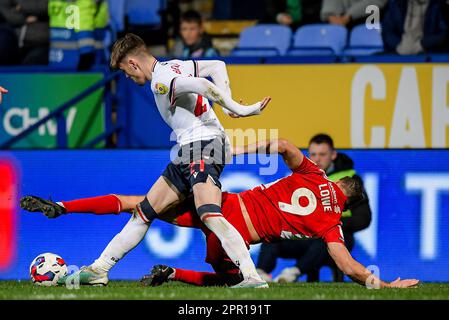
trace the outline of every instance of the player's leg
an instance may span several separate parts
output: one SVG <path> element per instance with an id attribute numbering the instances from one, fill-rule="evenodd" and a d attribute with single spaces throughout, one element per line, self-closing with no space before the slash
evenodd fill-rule
<path id="1" fill-rule="evenodd" d="M 235 265 L 239 267 L 246 282 L 248 282 L 248 286 L 266 286 L 266 282 L 259 276 L 243 239 L 241 235 L 232 224 L 227 221 L 222 214 L 221 207 L 221 190 L 209 179 L 204 183 L 196 183 L 193 187 L 193 191 L 198 214 L 203 222 L 220 240 L 221 244 L 227 255 L 231 258 Z"/>
<path id="2" fill-rule="evenodd" d="M 72 275 L 61 280 L 62 284 L 68 281 L 72 281 L 77 277 L 79 277 L 80 284 L 99 285 L 106 285 L 108 282 L 108 273 L 113 266 L 119 261 L 130 251 L 140 243 L 144 237 L 151 223 L 158 214 L 163 212 L 180 201 L 181 197 L 180 192 L 171 185 L 163 175 L 155 183 L 141 202 L 136 207 L 129 221 L 121 231 L 110 242 L 101 254 L 99 258 L 95 260 L 93 264 Z"/>
<path id="3" fill-rule="evenodd" d="M 155 183 L 141 202 L 137 204 L 136 209 L 133 213 L 131 218 L 120 233 L 115 236 L 92 266 L 93 268 L 103 272 L 107 272 L 121 259 L 130 251 L 139 244 L 154 219 L 170 207 L 180 201 L 180 195 L 167 181 L 165 177 L 161 176 Z"/>
<path id="4" fill-rule="evenodd" d="M 150 274 L 143 277 L 141 281 L 142 284 L 148 286 L 157 286 L 169 281 L 178 281 L 199 286 L 232 286 L 240 283 L 243 279 L 239 269 L 227 255 L 222 246 L 220 241 L 217 236 L 208 230 L 204 230 L 206 237 L 207 251 L 206 262 L 210 264 L 214 269 L 215 272 L 201 272 L 197 271 L 171 267 L 162 265 L 158 265 L 154 266 Z"/>
<path id="5" fill-rule="evenodd" d="M 257 270 L 259 274 L 262 278 L 268 282 L 272 281 L 271 273 L 275 269 L 277 261 L 280 255 L 281 246 L 281 242 L 274 243 L 262 243 L 259 255 L 258 256 L 257 266 Z"/>
<path id="6" fill-rule="evenodd" d="M 121 206 L 121 211 L 123 212 L 127 212 L 132 213 L 132 212 L 140 202 L 142 202 L 145 196 L 145 195 L 130 196 L 128 195 L 116 195 L 120 202 Z"/>
<path id="7" fill-rule="evenodd" d="M 296 241 L 292 240 L 288 241 L 283 241 L 279 242 L 279 258 L 294 259 L 298 261 L 302 260 L 303 256 L 307 258 L 305 260 L 308 264 L 319 257 L 313 257 L 309 252 L 309 257 L 306 257 L 309 250 L 311 246 L 314 246 L 315 241 L 322 241 L 321 239 L 303 239 L 300 241 Z M 292 267 L 288 267 L 283 269 L 279 275 L 274 279 L 275 282 L 286 283 L 295 282 L 300 275 L 307 273 L 302 269 L 297 268 L 297 265 Z M 325 244 L 323 241 L 323 248 L 327 254 L 327 249 Z M 319 258 L 316 262 L 318 262 Z"/>
<path id="8" fill-rule="evenodd" d="M 228 272 L 204 272 L 171 267 L 164 265 L 155 265 L 149 275 L 145 275 L 141 280 L 141 283 L 145 286 L 158 286 L 169 281 L 178 281 L 198 286 L 231 286 L 237 284 L 243 280 L 239 270 L 235 265 L 233 270 Z"/>
<path id="9" fill-rule="evenodd" d="M 49 218 L 56 218 L 63 214 L 74 213 L 91 213 L 99 215 L 110 214 L 118 214 L 121 212 L 129 212 L 136 207 L 136 205 L 142 201 L 145 196 L 128 196 L 122 195 L 111 194 L 99 196 L 77 199 L 69 201 L 65 201 L 55 202 L 51 200 L 47 200 L 36 196 L 25 196 L 20 199 L 20 205 L 22 209 L 32 212 L 41 212 Z"/>
<path id="10" fill-rule="evenodd" d="M 181 227 L 200 229 L 205 233 L 210 232 L 200 219 L 196 211 L 193 196 L 188 196 L 185 200 L 158 216 L 158 219 L 171 224 Z"/>
<path id="11" fill-rule="evenodd" d="M 219 180 L 222 171 L 224 167 L 229 150 L 226 140 L 216 139 L 208 141 L 197 141 L 181 147 L 178 155 L 182 164 L 178 166 L 191 187 L 193 192 L 196 209 L 203 223 L 220 239 L 222 246 L 228 255 L 240 269 L 248 286 L 267 286 L 266 282 L 260 278 L 257 272 L 241 234 L 223 217 L 221 206 L 222 195 L 221 190 L 221 184 Z"/>
<path id="12" fill-rule="evenodd" d="M 127 195 L 109 194 L 111 195 L 100 196 L 88 198 L 77 199 L 69 201 L 61 201 L 57 203 L 60 204 L 64 207 L 67 213 L 83 213 L 106 214 L 118 214 L 121 212 L 131 212 L 136 206 L 139 203 L 144 199 L 145 195 Z"/>
<path id="13" fill-rule="evenodd" d="M 63 285 L 69 283 L 78 283 L 82 285 L 102 285 L 104 286 L 108 284 L 108 274 L 111 268 L 130 251 L 142 241 L 150 225 L 149 223 L 144 223 L 136 211 L 134 211 L 130 219 L 120 232 L 112 239 L 100 255 L 91 265 L 83 267 L 77 272 L 68 276 L 61 278 L 58 282 L 58 284 Z"/>
<path id="14" fill-rule="evenodd" d="M 78 200 L 55 202 L 50 200 L 46 200 L 35 196 L 25 196 L 20 200 L 20 204 L 23 209 L 33 212 L 41 212 L 50 218 L 55 218 L 63 214 L 75 212 L 84 213 L 107 214 L 117 214 L 122 211 L 131 211 L 138 207 L 143 219 L 148 223 L 156 217 L 157 213 L 161 213 L 172 205 L 175 205 L 181 198 L 181 194 L 186 192 L 186 188 L 184 178 L 182 174 L 174 164 L 170 163 L 162 175 L 155 183 L 146 196 L 125 196 L 113 194 L 89 198 L 77 199 Z"/>

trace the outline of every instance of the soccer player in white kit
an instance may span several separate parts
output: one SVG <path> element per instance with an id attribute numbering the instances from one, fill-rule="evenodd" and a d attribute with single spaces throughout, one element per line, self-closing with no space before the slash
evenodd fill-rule
<path id="1" fill-rule="evenodd" d="M 144 85 L 151 80 L 151 89 L 154 94 L 158 110 L 165 121 L 176 133 L 179 150 L 178 155 L 167 167 L 161 176 L 154 184 L 144 199 L 137 206 L 130 220 L 120 233 L 115 236 L 100 256 L 92 265 L 82 268 L 78 274 L 81 284 L 107 284 L 108 280 L 107 274 L 112 267 L 141 241 L 153 220 L 180 202 L 189 194 L 193 193 L 195 206 L 202 221 L 220 240 L 227 254 L 240 269 L 244 280 L 234 287 L 269 287 L 258 274 L 242 236 L 221 214 L 221 186 L 219 179 L 227 158 L 231 155 L 229 143 L 225 132 L 209 102 L 214 101 L 221 105 L 227 114 L 233 117 L 241 117 L 259 114 L 272 98 L 268 97 L 252 105 L 246 106 L 239 104 L 232 99 L 226 67 L 222 61 L 187 61 L 173 60 L 165 62 L 159 62 L 150 54 L 142 39 L 132 34 L 128 34 L 123 38 L 118 40 L 114 45 L 111 56 L 111 68 L 120 69 L 137 84 Z M 35 211 L 46 211 L 40 209 L 50 202 L 31 197 L 29 203 L 33 202 Z M 143 123 L 141 127 L 151 135 L 151 129 Z M 211 77 L 214 83 L 204 78 Z"/>

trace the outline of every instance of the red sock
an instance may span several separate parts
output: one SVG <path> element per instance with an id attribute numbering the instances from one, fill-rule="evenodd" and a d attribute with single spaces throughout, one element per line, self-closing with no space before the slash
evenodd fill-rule
<path id="1" fill-rule="evenodd" d="M 173 280 L 180 281 L 191 284 L 199 286 L 205 286 L 210 285 L 208 286 L 218 285 L 216 284 L 219 279 L 217 273 L 205 272 L 199 272 L 195 271 L 176 268 L 175 276 L 174 276 Z"/>
<path id="2" fill-rule="evenodd" d="M 195 212 L 190 211 L 186 211 L 175 218 L 176 225 L 183 227 L 197 228 L 200 229 L 200 228 L 204 227 L 204 225 L 201 221 L 198 214 Z"/>
<path id="3" fill-rule="evenodd" d="M 90 198 L 86 198 L 69 201 L 62 201 L 62 203 L 66 209 L 67 213 L 71 213 L 75 212 L 80 213 L 108 214 L 120 214 L 122 206 L 118 196 L 112 195 L 99 196 Z"/>
<path id="4" fill-rule="evenodd" d="M 221 286 L 225 285 L 229 282 L 230 278 L 236 275 L 236 272 L 228 273 L 223 273 L 201 272 L 176 268 L 176 271 L 173 279 L 171 280 L 179 281 L 199 286 Z"/>

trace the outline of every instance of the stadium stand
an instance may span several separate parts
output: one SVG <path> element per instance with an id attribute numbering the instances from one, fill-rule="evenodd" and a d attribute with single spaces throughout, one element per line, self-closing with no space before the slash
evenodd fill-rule
<path id="1" fill-rule="evenodd" d="M 114 31 L 119 32 L 123 31 L 125 28 L 125 22 L 126 4 L 126 0 L 108 0 L 109 4 L 110 19 L 111 25 Z"/>
<path id="2" fill-rule="evenodd" d="M 290 45 L 292 32 L 290 28 L 283 26 L 272 24 L 262 24 L 251 27 L 249 27 L 243 30 L 240 36 L 239 42 L 237 46 L 232 52 L 232 56 L 272 56 L 285 55 Z"/>
<path id="3" fill-rule="evenodd" d="M 161 19 L 159 13 L 160 10 L 165 7 L 165 0 L 127 0 L 126 3 L 126 11 L 128 18 L 129 23 L 135 25 L 158 25 L 161 23 Z"/>
<path id="4" fill-rule="evenodd" d="M 380 28 L 371 29 L 367 29 L 364 23 L 353 28 L 350 34 L 348 46 L 344 49 L 343 54 L 345 56 L 359 56 L 370 55 L 385 51 L 384 50 L 383 43 Z"/>
<path id="5" fill-rule="evenodd" d="M 257 20 L 210 20 L 204 22 L 205 31 L 209 34 L 213 36 L 237 36 L 246 28 L 251 27 L 256 25 Z"/>
<path id="6" fill-rule="evenodd" d="M 214 47 L 218 49 L 221 54 L 228 56 L 231 52 L 237 45 L 240 33 L 246 28 L 253 26 L 257 24 L 257 20 L 206 20 L 204 23 L 204 28 L 206 33 L 213 37 L 213 43 Z"/>
<path id="7" fill-rule="evenodd" d="M 288 55 L 293 56 L 323 56 L 332 55 L 337 56 L 341 54 L 345 46 L 347 37 L 347 29 L 341 26 L 322 24 L 313 24 L 300 27 L 293 36 L 293 47 L 288 51 Z"/>

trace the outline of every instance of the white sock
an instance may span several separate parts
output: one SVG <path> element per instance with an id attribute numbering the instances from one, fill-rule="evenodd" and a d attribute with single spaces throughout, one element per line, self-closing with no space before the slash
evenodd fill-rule
<path id="1" fill-rule="evenodd" d="M 151 223 L 145 223 L 135 211 L 131 218 L 119 234 L 117 234 L 110 242 L 99 257 L 92 265 L 92 269 L 101 272 L 107 272 L 121 259 L 130 251 L 139 244 L 144 237 Z"/>
<path id="2" fill-rule="evenodd" d="M 261 279 L 257 272 L 253 261 L 242 237 L 232 224 L 231 224 L 223 217 L 218 217 L 210 217 L 203 221 L 206 225 L 220 240 L 223 248 L 232 261 L 237 265 L 245 278 L 251 277 Z"/>

